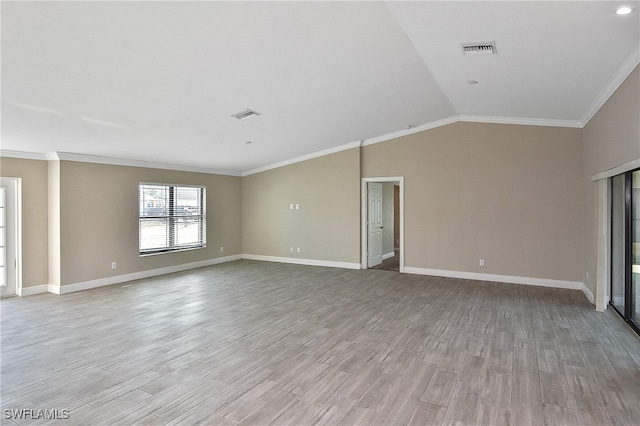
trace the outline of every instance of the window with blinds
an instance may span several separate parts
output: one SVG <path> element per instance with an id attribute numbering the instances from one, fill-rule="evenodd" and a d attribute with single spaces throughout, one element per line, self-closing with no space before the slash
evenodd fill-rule
<path id="1" fill-rule="evenodd" d="M 184 186 L 148 183 L 139 183 L 139 255 L 146 255 L 174 251 L 206 247 L 206 214 L 205 209 L 206 191 L 204 187 L 196 186 Z"/>

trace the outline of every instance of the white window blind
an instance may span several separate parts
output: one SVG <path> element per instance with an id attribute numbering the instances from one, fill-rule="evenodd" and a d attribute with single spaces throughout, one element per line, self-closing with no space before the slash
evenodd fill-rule
<path id="1" fill-rule="evenodd" d="M 184 186 L 148 183 L 140 183 L 139 188 L 139 254 L 144 255 L 196 248 L 206 247 L 206 199 L 206 191 L 204 187 L 196 186 Z"/>

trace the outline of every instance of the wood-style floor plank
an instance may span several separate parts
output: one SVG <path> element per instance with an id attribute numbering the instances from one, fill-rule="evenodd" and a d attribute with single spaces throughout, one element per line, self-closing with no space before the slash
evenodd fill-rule
<path id="1" fill-rule="evenodd" d="M 355 271 L 244 260 L 60 296 L 47 294 L 1 300 L 0 410 L 69 410 L 70 419 L 3 418 L 3 424 L 30 425 L 167 425 L 215 424 L 220 425 L 483 425 L 602 425 L 637 424 L 640 417 L 640 340 L 614 312 L 597 313 L 580 291 L 403 274 L 382 270 Z"/>

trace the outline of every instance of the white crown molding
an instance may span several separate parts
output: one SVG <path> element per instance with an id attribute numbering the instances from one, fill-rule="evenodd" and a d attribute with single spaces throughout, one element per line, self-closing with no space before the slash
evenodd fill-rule
<path id="1" fill-rule="evenodd" d="M 329 267 L 347 269 L 361 269 L 359 263 L 354 263 L 334 261 L 317 260 L 313 259 L 294 258 L 247 254 L 242 254 L 242 259 L 283 263 L 311 266 Z"/>
<path id="2" fill-rule="evenodd" d="M 101 164 L 136 167 L 160 169 L 211 174 L 234 176 L 240 176 L 240 174 L 227 171 L 195 167 L 145 161 L 114 158 L 90 155 L 62 152 L 55 152 L 48 156 L 48 160 L 59 160 Z"/>
<path id="3" fill-rule="evenodd" d="M 0 150 L 0 157 L 16 158 L 21 159 L 37 160 L 46 161 L 48 157 L 43 153 L 39 153 L 19 151 L 7 150 Z"/>
<path id="4" fill-rule="evenodd" d="M 138 272 L 76 283 L 63 285 L 48 285 L 48 292 L 56 294 L 65 294 L 95 288 L 161 275 L 193 269 L 242 259 L 240 254 L 228 256 L 201 261 Z"/>
<path id="5" fill-rule="evenodd" d="M 536 126 L 558 127 L 573 128 L 582 128 L 581 122 L 577 120 L 566 120 L 538 119 L 511 117 L 497 117 L 485 116 L 463 115 L 456 115 L 436 121 L 390 133 L 376 137 L 363 140 L 362 146 L 366 146 L 383 142 L 416 133 L 460 122 L 466 122 L 496 124 L 519 125 Z"/>
<path id="6" fill-rule="evenodd" d="M 491 124 L 501 124 L 516 125 L 537 126 L 556 127 L 575 128 L 582 128 L 582 123 L 577 120 L 565 120 L 543 119 L 524 118 L 512 117 L 499 117 L 485 116 L 463 115 L 458 116 L 459 121 L 464 122 L 484 123 Z"/>
<path id="7" fill-rule="evenodd" d="M 263 166 L 246 171 L 241 174 L 243 177 L 281 167 L 297 163 L 324 156 L 359 147 L 361 146 L 361 141 L 352 142 L 331 148 L 319 151 L 279 162 Z"/>
<path id="8" fill-rule="evenodd" d="M 592 104 L 581 119 L 582 127 L 586 126 L 593 117 L 627 78 L 640 62 L 640 41 L 634 48 L 625 60 L 609 82 L 604 88 L 601 93 Z"/>
<path id="9" fill-rule="evenodd" d="M 432 122 L 401 130 L 389 133 L 375 137 L 363 140 L 362 146 L 366 146 L 383 142 L 401 137 L 420 132 L 436 128 L 455 123 L 459 121 L 458 116 L 452 116 Z"/>

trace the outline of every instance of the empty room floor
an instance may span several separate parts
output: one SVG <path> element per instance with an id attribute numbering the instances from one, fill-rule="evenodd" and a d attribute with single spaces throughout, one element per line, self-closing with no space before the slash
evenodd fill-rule
<path id="1" fill-rule="evenodd" d="M 416 424 L 532 424 L 585 425 L 638 424 L 640 417 L 640 340 L 614 312 L 597 313 L 580 291 L 420 276 L 373 270 L 356 271 L 242 260 L 195 270 L 59 296 L 48 294 L 2 300 L 1 397 L 3 424 L 63 424 L 67 425 L 132 424 L 246 424 L 250 425 L 361 424 L 397 425 Z M 68 420 L 7 418 L 7 410 L 68 410 Z"/>

